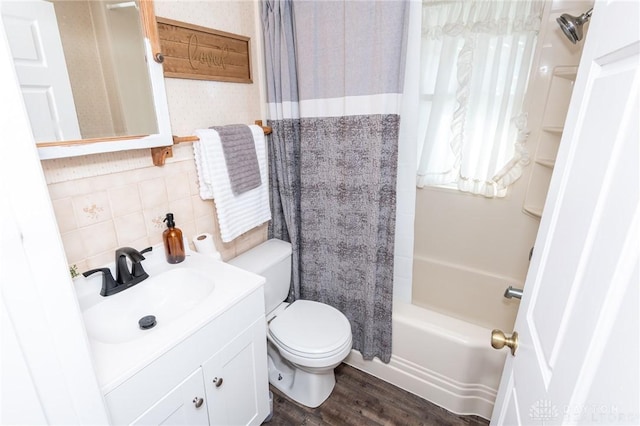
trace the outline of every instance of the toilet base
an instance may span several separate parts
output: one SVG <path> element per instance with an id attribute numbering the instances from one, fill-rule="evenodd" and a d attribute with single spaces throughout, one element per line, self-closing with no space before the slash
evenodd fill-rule
<path id="1" fill-rule="evenodd" d="M 322 404 L 330 395 L 335 385 L 334 365 L 326 369 L 313 369 L 314 372 L 310 372 L 292 364 L 281 356 L 276 348 L 268 341 L 268 361 L 269 381 L 275 388 L 279 390 L 288 397 L 298 403 L 311 408 L 315 408 Z"/>

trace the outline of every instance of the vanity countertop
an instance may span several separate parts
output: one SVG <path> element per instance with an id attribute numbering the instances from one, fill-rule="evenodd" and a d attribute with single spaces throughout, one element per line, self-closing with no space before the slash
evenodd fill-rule
<path id="1" fill-rule="evenodd" d="M 94 362 L 95 371 L 103 393 L 108 393 L 168 351 L 257 290 L 261 288 L 265 281 L 263 277 L 188 250 L 185 261 L 177 264 L 168 264 L 165 259 L 163 246 L 154 246 L 153 252 L 146 253 L 142 265 L 149 275 L 148 279 L 130 288 L 108 297 L 99 296 L 102 283 L 101 274 L 75 278 L 74 284 Z M 139 329 L 137 320 L 146 315 L 156 315 L 158 325 L 148 330 Z M 114 264 L 109 264 L 109 268 L 114 272 Z"/>

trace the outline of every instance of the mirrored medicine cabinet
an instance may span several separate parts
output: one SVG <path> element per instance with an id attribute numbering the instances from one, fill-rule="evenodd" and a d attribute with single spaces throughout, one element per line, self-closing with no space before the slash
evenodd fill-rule
<path id="1" fill-rule="evenodd" d="M 124 1 L 112 0 L 2 0 L 0 10 L 24 102 L 41 159 L 47 159 L 171 145 L 172 141 L 153 1 L 149 0 Z"/>

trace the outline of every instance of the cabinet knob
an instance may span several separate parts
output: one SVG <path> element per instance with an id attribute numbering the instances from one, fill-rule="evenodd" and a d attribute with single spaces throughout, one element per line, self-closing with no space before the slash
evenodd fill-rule
<path id="1" fill-rule="evenodd" d="M 196 408 L 200 408 L 202 405 L 204 401 L 203 398 L 196 397 L 193 399 L 193 403 L 194 403 Z"/>
<path id="2" fill-rule="evenodd" d="M 221 386 L 223 382 L 223 378 L 214 377 L 213 382 L 217 388 Z"/>

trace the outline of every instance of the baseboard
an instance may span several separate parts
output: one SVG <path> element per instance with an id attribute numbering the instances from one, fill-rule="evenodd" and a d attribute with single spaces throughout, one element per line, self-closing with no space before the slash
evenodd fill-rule
<path id="1" fill-rule="evenodd" d="M 486 386 L 477 384 L 461 383 L 449 378 L 395 355 L 391 357 L 389 364 L 382 363 L 377 358 L 371 361 L 364 360 L 358 351 L 352 350 L 344 362 L 349 365 L 381 379 L 425 399 L 454 413 L 464 415 L 476 415 L 490 420 L 497 391 Z"/>

